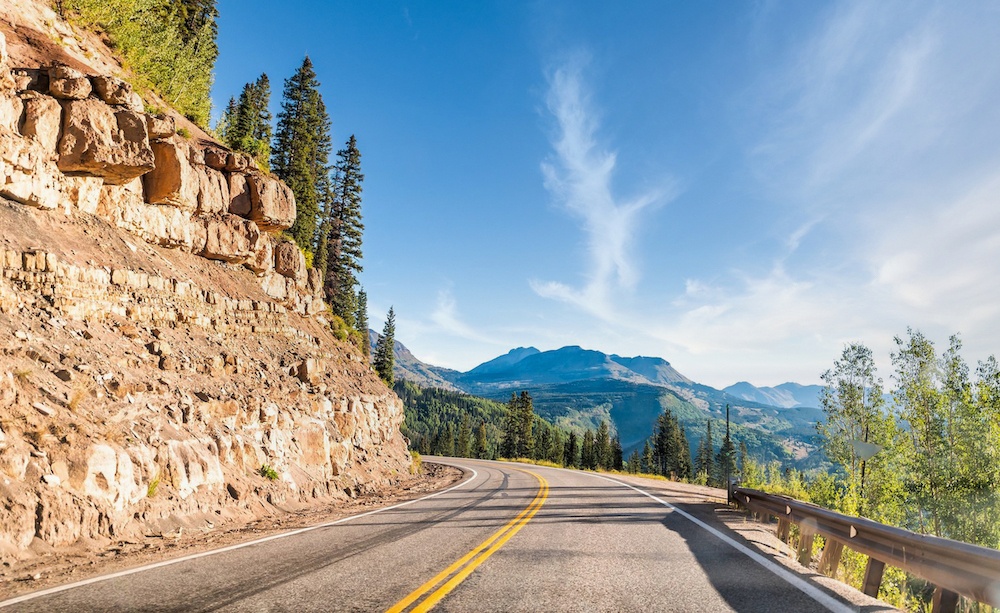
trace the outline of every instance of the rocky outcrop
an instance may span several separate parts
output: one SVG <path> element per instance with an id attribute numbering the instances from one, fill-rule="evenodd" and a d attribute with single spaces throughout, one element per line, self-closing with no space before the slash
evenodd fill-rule
<path id="1" fill-rule="evenodd" d="M 409 458 L 399 427 L 403 419 L 401 401 L 378 381 L 362 355 L 328 346 L 293 323 L 291 310 L 267 300 L 234 299 L 182 279 L 158 276 L 139 270 L 69 264 L 52 252 L 0 250 L 0 322 L 11 322 L 13 331 L 0 337 L 0 559 L 15 558 L 35 539 L 56 547 L 83 540 L 130 539 L 198 524 L 199 519 L 226 508 L 251 516 L 262 508 L 348 497 L 389 483 L 408 470 Z"/>
<path id="2" fill-rule="evenodd" d="M 107 75 L 87 75 L 65 65 L 11 69 L 0 34 L 0 196 L 34 207 L 60 210 L 69 216 L 79 212 L 95 215 L 154 244 L 188 251 L 211 259 L 245 265 L 264 279 L 277 263 L 264 257 L 279 253 L 270 246 L 258 245 L 262 233 L 277 234 L 294 224 L 296 210 L 293 193 L 281 180 L 258 170 L 250 155 L 227 150 L 214 143 L 197 142 L 175 134 L 174 121 L 166 115 L 146 113 L 141 98 L 126 81 Z M 261 281 L 272 296 L 290 304 L 309 304 L 311 313 L 319 312 L 319 289 L 303 281 L 305 272 L 290 275 L 298 281 L 277 291 L 275 282 Z M 289 277 L 285 261 L 279 276 Z"/>
<path id="3" fill-rule="evenodd" d="M 233 517 L 251 518 L 272 509 L 292 508 L 315 500 L 334 501 L 393 482 L 409 470 L 409 456 L 399 428 L 403 418 L 400 400 L 377 379 L 364 356 L 336 340 L 318 314 L 325 312 L 318 275 L 308 272 L 302 251 L 279 235 L 295 221 L 295 201 L 287 185 L 256 168 L 249 156 L 179 135 L 168 115 L 146 113 L 142 100 L 121 78 L 80 72 L 63 65 L 11 68 L 0 34 L 0 561 L 7 563 L 53 546 L 102 543 L 212 525 Z"/>

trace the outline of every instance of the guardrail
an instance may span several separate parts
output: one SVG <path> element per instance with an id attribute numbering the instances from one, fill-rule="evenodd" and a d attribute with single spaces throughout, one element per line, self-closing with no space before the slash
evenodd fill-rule
<path id="1" fill-rule="evenodd" d="M 877 597 L 885 566 L 891 565 L 934 584 L 933 611 L 939 613 L 956 611 L 959 595 L 995 607 L 1000 607 L 1000 551 L 884 525 L 867 519 L 848 516 L 790 498 L 735 486 L 730 493 L 731 499 L 755 514 L 777 517 L 777 536 L 787 544 L 791 524 L 798 524 L 800 532 L 798 559 L 805 566 L 810 565 L 814 536 L 819 535 L 827 539 L 819 564 L 819 572 L 832 576 L 836 573 L 844 546 L 869 557 L 865 572 L 862 591 L 869 596 Z"/>

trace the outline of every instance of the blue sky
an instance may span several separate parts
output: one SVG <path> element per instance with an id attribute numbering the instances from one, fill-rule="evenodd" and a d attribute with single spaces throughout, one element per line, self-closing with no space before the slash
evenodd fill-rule
<path id="1" fill-rule="evenodd" d="M 364 173 L 364 287 L 368 291 L 372 328 L 379 329 L 390 305 L 397 313 L 397 338 L 426 362 L 465 370 L 520 345 L 549 349 L 574 344 L 619 355 L 660 355 L 693 380 L 720 387 L 744 379 L 758 385 L 816 382 L 850 341 L 872 346 L 887 382 L 894 336 L 917 327 L 944 348 L 949 334 L 961 333 L 970 363 L 1000 351 L 1000 13 L 996 2 L 595 2 L 587 1 L 321 2 L 220 0 L 220 50 L 213 99 L 217 110 L 263 71 L 270 76 L 276 112 L 282 84 L 308 53 L 315 65 L 338 145 L 356 134 Z"/>

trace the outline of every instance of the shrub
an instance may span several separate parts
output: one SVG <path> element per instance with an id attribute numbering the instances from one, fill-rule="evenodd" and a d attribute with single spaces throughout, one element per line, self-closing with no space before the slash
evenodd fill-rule
<path id="1" fill-rule="evenodd" d="M 415 475 L 420 473 L 422 469 L 422 460 L 420 454 L 416 451 L 411 450 L 410 452 L 411 458 L 410 473 Z"/>
<path id="2" fill-rule="evenodd" d="M 121 55 L 125 65 L 134 75 L 137 88 L 155 90 L 171 105 L 199 125 L 207 125 L 211 108 L 210 94 L 213 67 L 218 53 L 214 7 L 199 19 L 185 21 L 178 9 L 178 4 L 169 0 L 61 0 L 58 10 L 72 23 L 86 28 L 103 30 Z M 193 31 L 188 23 L 200 24 Z"/>
<path id="3" fill-rule="evenodd" d="M 259 475 L 273 481 L 279 479 L 279 474 L 272 467 L 267 464 L 262 464 L 258 472 Z"/>

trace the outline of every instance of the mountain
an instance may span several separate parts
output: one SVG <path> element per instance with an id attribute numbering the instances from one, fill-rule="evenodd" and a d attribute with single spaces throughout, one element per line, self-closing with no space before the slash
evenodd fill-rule
<path id="1" fill-rule="evenodd" d="M 595 429 L 602 420 L 612 423 L 626 453 L 641 447 L 652 431 L 656 419 L 667 407 L 678 417 L 694 447 L 705 433 L 705 420 L 712 420 L 716 448 L 720 445 L 725 426 L 725 407 L 729 405 L 734 438 L 747 444 L 749 453 L 760 460 L 794 460 L 802 468 L 822 462 L 822 454 L 816 454 L 815 424 L 823 415 L 815 406 L 819 387 L 787 383 L 775 388 L 759 388 L 743 383 L 720 390 L 693 381 L 673 368 L 668 361 L 655 357 L 623 357 L 572 346 L 543 352 L 533 347 L 520 347 L 463 373 L 424 364 L 397 343 L 397 377 L 423 385 L 452 389 L 502 402 L 514 392 L 528 390 L 539 415 L 557 425 L 573 429 Z"/>
<path id="2" fill-rule="evenodd" d="M 747 382 L 740 382 L 725 388 L 721 391 L 738 398 L 784 408 L 803 407 L 820 407 L 819 396 L 823 387 L 818 385 L 805 385 L 789 382 L 773 387 L 757 387 Z"/>
<path id="3" fill-rule="evenodd" d="M 647 357 L 625 358 L 575 346 L 568 346 L 556 350 L 542 352 L 534 348 L 518 348 L 505 355 L 485 363 L 459 376 L 455 382 L 461 388 L 475 394 L 493 394 L 501 391 L 530 386 L 560 384 L 579 381 L 600 380 L 624 381 L 638 384 L 661 385 L 692 382 L 671 367 L 664 359 Z"/>
<path id="4" fill-rule="evenodd" d="M 430 365 L 418 359 L 399 341 L 394 341 L 393 351 L 394 355 L 393 374 L 396 379 L 409 381 L 426 388 L 438 388 L 450 391 L 462 391 L 453 382 L 461 373 L 451 369 Z M 380 335 L 373 330 L 369 329 L 370 356 L 375 354 L 375 346 Z"/>

